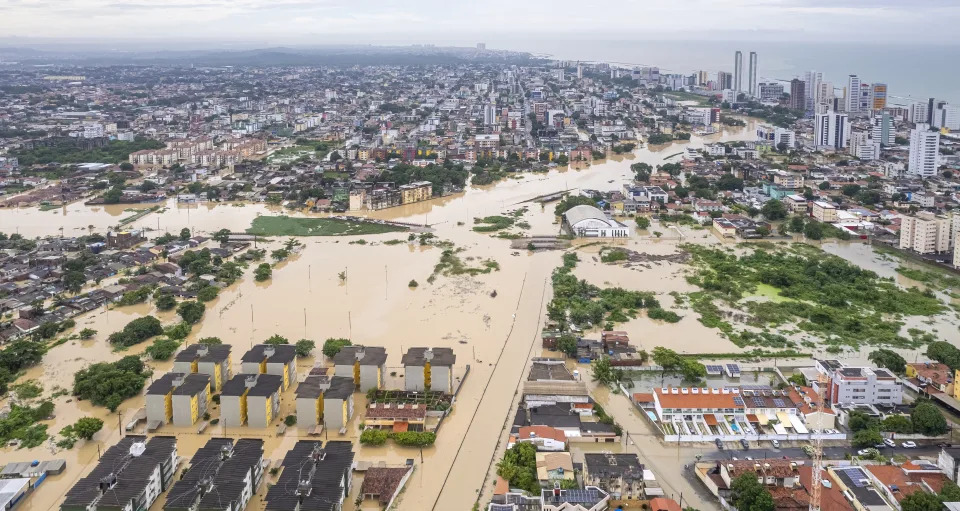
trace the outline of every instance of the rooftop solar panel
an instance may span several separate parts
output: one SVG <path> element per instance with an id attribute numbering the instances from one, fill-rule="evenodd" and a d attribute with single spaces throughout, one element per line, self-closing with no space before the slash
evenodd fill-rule
<path id="1" fill-rule="evenodd" d="M 774 400 L 773 398 L 773 402 L 776 407 L 786 407 L 785 401 L 784 400 L 779 398 L 775 398 Z"/>
<path id="2" fill-rule="evenodd" d="M 754 397 L 752 398 L 754 406 L 758 407 L 762 407 L 765 406 L 765 402 L 763 398 L 758 397 Z"/>
<path id="3" fill-rule="evenodd" d="M 743 406 L 744 404 L 743 398 L 739 397 L 734 397 L 733 400 L 736 405 L 738 405 Z"/>

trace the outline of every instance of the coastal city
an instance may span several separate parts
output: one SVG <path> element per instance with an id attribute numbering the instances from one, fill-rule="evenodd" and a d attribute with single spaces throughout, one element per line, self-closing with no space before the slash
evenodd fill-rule
<path id="1" fill-rule="evenodd" d="M 0 49 L 0 509 L 81 511 L 408 510 L 569 511 L 960 510 L 960 385 L 960 157 L 960 98 L 915 98 L 888 85 L 890 76 L 808 70 L 793 76 L 767 77 L 763 47 L 738 49 L 709 70 L 555 58 L 478 43 L 471 47 L 422 45 L 181 55 L 167 60 Z"/>

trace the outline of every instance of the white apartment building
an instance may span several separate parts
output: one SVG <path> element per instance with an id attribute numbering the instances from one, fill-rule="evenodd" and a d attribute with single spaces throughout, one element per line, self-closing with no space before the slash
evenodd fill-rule
<path id="1" fill-rule="evenodd" d="M 865 161 L 872 161 L 880 158 L 880 144 L 879 140 L 873 137 L 871 132 L 863 131 L 853 132 L 851 139 L 851 155 Z"/>
<path id="2" fill-rule="evenodd" d="M 829 386 L 826 393 L 829 398 L 830 405 L 853 405 L 862 404 L 892 406 L 902 404 L 902 384 L 896 376 L 886 369 L 875 369 L 867 367 L 848 367 L 835 360 L 817 360 L 816 369 L 830 378 Z"/>
<path id="3" fill-rule="evenodd" d="M 938 131 L 931 131 L 926 123 L 918 123 L 916 127 L 911 132 L 907 173 L 924 177 L 928 177 L 935 176 L 937 172 L 940 134 Z"/>
<path id="4" fill-rule="evenodd" d="M 752 97 L 756 97 L 758 94 L 758 57 L 756 52 L 750 52 L 749 55 L 748 82 L 748 92 Z"/>
<path id="5" fill-rule="evenodd" d="M 891 115 L 884 111 L 882 114 L 874 117 L 872 123 L 872 135 L 874 139 L 884 146 L 892 146 L 895 142 L 895 130 L 893 129 Z"/>
<path id="6" fill-rule="evenodd" d="M 952 105 L 944 102 L 934 111 L 931 120 L 932 126 L 936 128 L 946 128 L 954 131 L 960 129 L 960 105 Z"/>
<path id="7" fill-rule="evenodd" d="M 901 221 L 899 248 L 916 251 L 921 254 L 940 253 L 948 251 L 953 241 L 954 234 L 953 219 L 949 217 L 935 215 L 931 212 L 923 211 L 914 216 L 903 217 Z"/>
<path id="8" fill-rule="evenodd" d="M 810 111 L 814 111 L 816 105 L 820 104 L 821 100 L 821 95 L 822 73 L 813 71 L 806 72 L 803 80 L 805 85 L 804 87 L 806 98 L 805 97 L 806 110 Z"/>
<path id="9" fill-rule="evenodd" d="M 814 139 L 814 145 L 819 149 L 828 149 L 841 150 L 847 147 L 850 130 L 850 126 L 847 115 L 835 112 L 817 113 L 815 118 Z"/>
<path id="10" fill-rule="evenodd" d="M 860 78 L 856 75 L 849 75 L 845 95 L 845 103 L 846 111 L 850 114 L 856 114 L 860 112 L 861 82 Z"/>
<path id="11" fill-rule="evenodd" d="M 923 123 L 927 122 L 928 116 L 928 103 L 918 101 L 909 106 L 907 121 L 915 123 Z"/>

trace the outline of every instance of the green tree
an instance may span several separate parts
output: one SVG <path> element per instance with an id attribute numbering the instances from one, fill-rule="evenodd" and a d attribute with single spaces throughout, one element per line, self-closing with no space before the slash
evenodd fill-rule
<path id="1" fill-rule="evenodd" d="M 77 294 L 81 291 L 83 286 L 87 280 L 84 274 L 80 271 L 69 271 L 64 274 L 62 281 L 65 290 L 70 293 Z"/>
<path id="2" fill-rule="evenodd" d="M 874 351 L 868 356 L 868 360 L 880 367 L 889 369 L 898 374 L 903 374 L 906 369 L 906 362 L 904 358 L 893 350 L 883 348 Z"/>
<path id="3" fill-rule="evenodd" d="M 756 474 L 744 473 L 733 480 L 730 485 L 732 502 L 737 509 L 743 511 L 774 511 L 775 507 L 769 490 L 758 481 Z"/>
<path id="4" fill-rule="evenodd" d="M 289 344 L 289 340 L 286 338 L 278 334 L 274 334 L 263 342 L 264 344 L 273 345 L 284 345 Z"/>
<path id="5" fill-rule="evenodd" d="M 202 302 L 194 301 L 185 301 L 180 303 L 177 308 L 177 312 L 184 321 L 189 324 L 195 324 L 201 320 L 205 311 L 205 307 Z"/>
<path id="6" fill-rule="evenodd" d="M 186 241 L 190 239 L 192 237 L 191 232 L 189 228 L 182 228 L 179 234 L 179 237 L 181 241 Z"/>
<path id="7" fill-rule="evenodd" d="M 81 340 L 87 340 L 91 338 L 96 335 L 97 331 L 89 328 L 85 328 L 79 331 L 79 336 Z"/>
<path id="8" fill-rule="evenodd" d="M 872 447 L 883 443 L 883 438 L 879 431 L 872 429 L 865 429 L 855 432 L 852 439 L 852 445 L 857 448 Z"/>
<path id="9" fill-rule="evenodd" d="M 573 334 L 565 333 L 558 338 L 556 344 L 557 350 L 562 352 L 570 357 L 575 357 L 577 353 L 577 338 Z"/>
<path id="10" fill-rule="evenodd" d="M 853 197 L 859 193 L 861 189 L 860 185 L 854 184 L 847 184 L 842 187 L 841 192 L 844 195 L 848 197 Z"/>
<path id="11" fill-rule="evenodd" d="M 776 221 L 781 220 L 787 217 L 787 210 L 785 205 L 780 200 L 773 199 L 764 203 L 763 207 L 761 208 L 761 212 L 766 219 L 772 221 Z"/>
<path id="12" fill-rule="evenodd" d="M 944 502 L 960 502 L 960 488 L 957 484 L 950 480 L 945 480 L 940 492 L 940 496 Z"/>
<path id="13" fill-rule="evenodd" d="M 880 422 L 880 427 L 881 431 L 905 434 L 909 434 L 913 433 L 913 427 L 911 419 L 909 417 L 902 415 L 889 415 Z"/>
<path id="14" fill-rule="evenodd" d="M 72 429 L 76 436 L 85 440 L 91 440 L 96 433 L 101 430 L 104 424 L 102 419 L 91 417 L 85 417 L 77 420 L 73 425 Z"/>
<path id="15" fill-rule="evenodd" d="M 350 340 L 342 338 L 329 338 L 324 343 L 322 349 L 323 354 L 329 358 L 334 357 L 343 347 L 352 345 Z"/>
<path id="16" fill-rule="evenodd" d="M 927 400 L 918 402 L 911 413 L 911 419 L 914 430 L 918 433 L 930 436 L 934 436 L 946 433 L 949 429 L 947 422 L 944 416 L 937 406 Z"/>
<path id="17" fill-rule="evenodd" d="M 144 351 L 154 360 L 168 360 L 178 348 L 180 344 L 178 341 L 167 338 L 158 338 Z"/>
<path id="18" fill-rule="evenodd" d="M 197 299 L 202 302 L 207 302 L 211 301 L 216 298 L 219 292 L 219 288 L 215 286 L 210 285 L 202 288 L 197 294 Z"/>
<path id="19" fill-rule="evenodd" d="M 163 329 L 162 325 L 158 319 L 152 316 L 146 316 L 130 321 L 121 331 L 111 334 L 108 338 L 108 342 L 115 345 L 123 347 L 130 346 L 143 342 L 149 338 L 163 333 Z"/>
<path id="20" fill-rule="evenodd" d="M 75 374 L 73 394 L 80 399 L 87 399 L 95 405 L 107 407 L 111 412 L 115 411 L 125 399 L 138 395 L 142 390 L 147 378 L 144 372 L 144 365 L 139 357 L 131 355 L 113 363 L 98 363 L 91 365 Z"/>
<path id="21" fill-rule="evenodd" d="M 217 337 L 206 337 L 198 340 L 197 342 L 198 344 L 213 345 L 222 345 L 223 343 L 221 339 Z"/>
<path id="22" fill-rule="evenodd" d="M 297 356 L 301 357 L 305 357 L 309 356 L 316 346 L 314 341 L 306 339 L 300 339 L 295 345 L 295 349 Z"/>
<path id="23" fill-rule="evenodd" d="M 938 495 L 921 490 L 912 492 L 908 495 L 900 502 L 901 511 L 941 511 L 943 508 L 943 503 L 941 499 Z"/>
<path id="24" fill-rule="evenodd" d="M 272 274 L 272 269 L 268 263 L 261 263 L 255 270 L 254 274 L 255 276 L 255 280 L 260 282 L 265 281 L 271 278 Z"/>
<path id="25" fill-rule="evenodd" d="M 175 298 L 172 294 L 166 293 L 161 293 L 155 300 L 155 304 L 158 310 L 164 311 L 171 310 L 177 306 L 177 302 Z"/>
<path id="26" fill-rule="evenodd" d="M 220 243 L 227 243 L 231 234 L 231 230 L 225 228 L 221 229 L 214 233 L 213 238 L 216 241 Z"/>
<path id="27" fill-rule="evenodd" d="M 643 216 L 637 216 L 635 221 L 639 229 L 644 230 L 650 228 L 650 218 Z"/>
<path id="28" fill-rule="evenodd" d="M 593 376 L 593 380 L 602 384 L 609 386 L 613 386 L 619 383 L 624 378 L 624 371 L 611 365 L 609 357 L 603 356 L 593 361 L 591 365 Z"/>
<path id="29" fill-rule="evenodd" d="M 536 447 L 527 442 L 518 442 L 504 453 L 504 457 L 497 465 L 497 474 L 509 482 L 511 487 L 521 488 L 531 492 L 539 493 L 540 487 L 536 471 Z"/>

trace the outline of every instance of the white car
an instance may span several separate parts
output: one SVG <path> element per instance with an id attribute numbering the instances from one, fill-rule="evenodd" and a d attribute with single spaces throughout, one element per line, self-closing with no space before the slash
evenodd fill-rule
<path id="1" fill-rule="evenodd" d="M 904 448 L 916 448 L 917 444 L 915 442 L 911 441 L 905 441 L 900 445 Z"/>
<path id="2" fill-rule="evenodd" d="M 871 455 L 874 451 L 874 449 L 862 449 L 857 452 L 858 457 L 859 456 L 866 456 Z"/>
<path id="3" fill-rule="evenodd" d="M 889 447 L 896 447 L 896 443 L 894 440 L 890 439 L 884 439 L 884 444 L 888 446 Z"/>
<path id="4" fill-rule="evenodd" d="M 774 448 L 779 448 L 780 446 L 780 444 L 778 440 L 775 439 L 771 441 L 771 442 Z"/>

